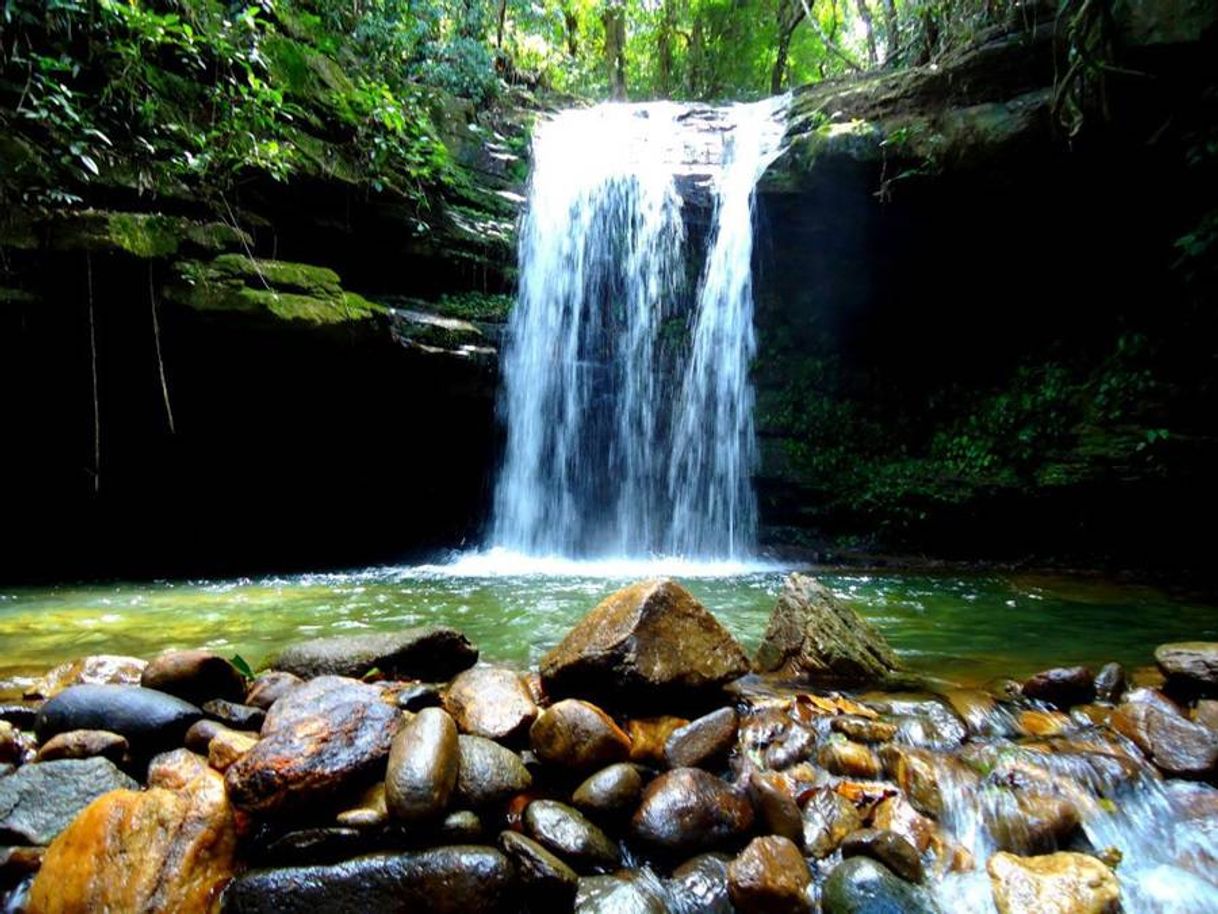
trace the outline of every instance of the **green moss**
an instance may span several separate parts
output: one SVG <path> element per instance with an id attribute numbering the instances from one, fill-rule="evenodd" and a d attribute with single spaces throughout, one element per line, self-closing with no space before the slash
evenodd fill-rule
<path id="1" fill-rule="evenodd" d="M 492 294 L 476 292 L 467 292 L 442 296 L 440 300 L 427 306 L 433 311 L 446 317 L 477 321 L 500 322 L 505 321 L 514 303 L 514 296 L 507 294 Z"/>
<path id="2" fill-rule="evenodd" d="M 30 293 L 23 290 L 3 287 L 0 287 L 0 304 L 11 304 L 26 303 L 35 301 L 36 297 Z"/>
<path id="3" fill-rule="evenodd" d="M 54 250 L 69 251 L 120 252 L 144 259 L 164 258 L 179 253 L 184 246 L 213 252 L 234 248 L 250 239 L 242 231 L 220 223 L 197 222 L 182 217 L 143 213 L 96 211 L 87 211 L 54 218 L 49 222 L 49 246 Z"/>
<path id="4" fill-rule="evenodd" d="M 200 311 L 221 311 L 236 312 L 313 325 L 325 325 L 362 321 L 386 309 L 342 288 L 338 275 L 331 270 L 311 265 L 269 260 L 256 260 L 228 253 L 210 262 L 186 261 L 175 266 L 179 278 L 166 289 L 167 299 Z"/>

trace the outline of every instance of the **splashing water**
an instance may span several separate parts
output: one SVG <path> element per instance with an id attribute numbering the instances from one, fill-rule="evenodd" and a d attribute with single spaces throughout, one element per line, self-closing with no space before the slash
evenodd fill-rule
<path id="1" fill-rule="evenodd" d="M 534 170 L 520 244 L 520 289 L 505 351 L 502 408 L 508 431 L 505 459 L 495 496 L 492 545 L 532 556 L 588 557 L 674 555 L 707 559 L 741 559 L 752 551 L 756 521 L 749 476 L 753 463 L 752 395 L 747 372 L 754 350 L 750 269 L 752 246 L 752 190 L 758 176 L 779 151 L 784 100 L 720 109 L 692 109 L 670 104 L 607 105 L 564 113 L 539 126 L 534 139 Z M 713 185 L 714 215 L 701 282 L 691 282 L 692 251 L 678 182 L 697 184 L 700 177 Z"/>

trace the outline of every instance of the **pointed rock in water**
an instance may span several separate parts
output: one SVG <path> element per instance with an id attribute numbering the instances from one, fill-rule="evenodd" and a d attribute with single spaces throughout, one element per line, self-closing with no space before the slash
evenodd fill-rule
<path id="1" fill-rule="evenodd" d="M 587 702 L 568 698 L 543 711 L 530 729 L 530 744 L 540 761 L 570 769 L 588 771 L 630 758 L 631 740 L 603 710 Z"/>
<path id="2" fill-rule="evenodd" d="M 642 801 L 632 820 L 633 833 L 642 841 L 657 850 L 672 854 L 688 854 L 715 849 L 732 843 L 746 834 L 753 824 L 754 812 L 751 803 L 722 780 L 700 769 L 676 769 L 658 777 L 645 790 Z"/>
<path id="3" fill-rule="evenodd" d="M 807 914 L 812 910 L 808 891 L 811 884 L 811 876 L 808 867 L 795 844 L 788 839 L 773 835 L 754 839 L 729 865 L 727 869 L 731 901 L 741 914 Z"/>
<path id="4" fill-rule="evenodd" d="M 329 675 L 358 678 L 375 668 L 390 678 L 446 681 L 477 662 L 478 651 L 461 632 L 443 625 L 403 630 L 396 633 L 378 633 L 324 637 L 294 644 L 283 650 L 271 665 L 274 669 L 291 673 L 306 679 Z"/>
<path id="5" fill-rule="evenodd" d="M 607 597 L 575 626 L 562 642 L 542 658 L 540 670 L 545 690 L 553 696 L 579 695 L 618 701 L 639 701 L 659 697 L 688 698 L 719 687 L 749 672 L 748 660 L 738 643 L 688 591 L 671 580 L 650 580 L 631 585 Z"/>
<path id="6" fill-rule="evenodd" d="M 533 778 L 517 754 L 493 741 L 482 737 L 461 734 L 458 738 L 459 759 L 456 786 L 456 795 L 459 802 L 478 809 L 500 802 L 529 788 Z"/>
<path id="7" fill-rule="evenodd" d="M 809 682 L 835 684 L 863 683 L 885 678 L 899 669 L 897 658 L 882 636 L 855 612 L 843 604 L 825 587 L 812 577 L 792 573 L 786 580 L 754 662 L 757 671 L 806 678 Z"/>
<path id="8" fill-rule="evenodd" d="M 444 697 L 444 707 L 452 716 L 462 732 L 497 740 L 510 740 L 524 734 L 538 715 L 538 709 L 519 674 L 509 669 L 485 666 L 472 668 L 461 673 L 454 679 Z"/>
<path id="9" fill-rule="evenodd" d="M 138 685 L 147 662 L 139 658 L 117 655 L 94 655 L 66 662 L 52 669 L 24 693 L 24 698 L 52 698 L 71 686 L 82 685 Z"/>
<path id="10" fill-rule="evenodd" d="M 326 866 L 313 866 L 251 871 L 236 878 L 224 892 L 224 914 L 388 914 L 487 914 L 505 908 L 515 877 L 511 862 L 500 852 L 490 847 L 455 845 L 413 853 L 369 855 Z"/>
<path id="11" fill-rule="evenodd" d="M 853 857 L 839 864 L 826 880 L 822 892 L 822 909 L 825 914 L 940 914 L 940 910 L 930 895 L 923 890 L 899 878 L 880 863 L 865 857 Z"/>
<path id="12" fill-rule="evenodd" d="M 417 821 L 437 817 L 447 805 L 457 780 L 459 756 L 457 728 L 451 717 L 439 708 L 427 708 L 418 713 L 413 720 L 400 729 L 394 738 L 389 756 L 385 781 L 387 807 L 392 817 L 406 821 Z"/>
<path id="13" fill-rule="evenodd" d="M 117 911 L 147 914 L 172 911 L 176 914 L 208 914 L 213 910 L 216 894 L 232 874 L 237 838 L 232 811 L 226 799 L 222 778 L 193 755 L 183 751 L 162 758 L 157 777 L 147 791 L 118 790 L 105 794 L 83 811 L 50 847 L 30 893 L 29 914 L 71 914 L 88 911 Z"/>
<path id="14" fill-rule="evenodd" d="M 195 706 L 168 694 L 137 686 L 117 685 L 80 685 L 68 688 L 42 705 L 35 723 L 35 731 L 40 741 L 44 742 L 57 734 L 75 730 L 105 730 L 119 734 L 128 740 L 134 752 L 144 754 L 179 746 L 189 727 L 202 716 L 201 710 Z"/>
<path id="15" fill-rule="evenodd" d="M 150 661 L 143 671 L 140 682 L 142 686 L 170 694 L 197 705 L 216 699 L 240 703 L 244 699 L 246 688 L 245 679 L 230 661 L 209 650 L 178 650 L 164 653 Z"/>
<path id="16" fill-rule="evenodd" d="M 66 759 L 24 765 L 11 775 L 0 777 L 0 845 L 9 843 L 47 845 L 67 827 L 78 814 L 97 798 L 112 790 L 135 789 L 138 785 L 106 759 L 97 757 L 86 759 Z"/>
<path id="17" fill-rule="evenodd" d="M 1119 885 L 1112 871 L 1096 858 L 1084 854 L 1063 852 L 1034 857 L 1020 857 L 1000 851 L 989 859 L 987 866 L 996 905 L 1000 914 L 1114 914 L 1119 908 Z"/>
<path id="18" fill-rule="evenodd" d="M 234 805 L 245 810 L 272 813 L 297 804 L 329 799 L 334 793 L 375 777 L 383 767 L 400 720 L 399 711 L 387 703 L 381 689 L 340 677 L 320 677 L 295 690 L 273 706 L 264 723 L 261 741 L 226 770 L 225 781 Z"/>

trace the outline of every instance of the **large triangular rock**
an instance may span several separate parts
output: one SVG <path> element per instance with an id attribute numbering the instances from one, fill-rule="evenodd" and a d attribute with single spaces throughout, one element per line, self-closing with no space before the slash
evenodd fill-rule
<path id="1" fill-rule="evenodd" d="M 883 637 L 854 611 L 840 602 L 831 592 L 813 577 L 792 573 L 786 580 L 754 662 L 757 671 L 804 678 L 813 683 L 838 684 L 856 684 L 882 679 L 900 669 L 897 658 Z"/>
<path id="2" fill-rule="evenodd" d="M 599 698 L 613 702 L 657 695 L 688 697 L 720 686 L 750 671 L 746 654 L 732 636 L 687 590 L 671 580 L 648 580 L 631 585 L 607 597 L 575 626 L 563 641 L 542 659 L 540 668 L 544 687 L 553 696 L 575 695 Z"/>

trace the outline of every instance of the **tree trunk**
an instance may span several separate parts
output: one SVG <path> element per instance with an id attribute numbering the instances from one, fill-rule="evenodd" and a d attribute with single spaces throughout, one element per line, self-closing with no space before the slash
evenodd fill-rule
<path id="1" fill-rule="evenodd" d="M 507 0 L 499 0 L 497 16 L 496 48 L 502 51 L 507 7 Z"/>
<path id="2" fill-rule="evenodd" d="M 674 61 L 673 46 L 676 24 L 675 0 L 663 0 L 661 26 L 659 31 L 657 52 L 658 70 L 658 87 L 662 97 L 667 98 L 672 95 Z"/>
<path id="3" fill-rule="evenodd" d="M 857 0 L 857 8 L 860 19 L 863 23 L 866 40 L 869 66 L 874 68 L 878 63 L 878 57 L 876 41 L 874 33 L 871 15 L 865 0 Z"/>
<path id="4" fill-rule="evenodd" d="M 615 100 L 626 100 L 625 48 L 625 12 L 622 6 L 615 4 L 606 8 L 602 15 L 605 32 L 604 56 L 610 87 L 611 98 Z"/>
<path id="5" fill-rule="evenodd" d="M 884 62 L 887 67 L 895 64 L 895 60 L 899 45 L 899 38 L 898 23 L 895 6 L 895 0 L 882 0 L 882 5 L 885 28 L 885 57 Z"/>
<path id="6" fill-rule="evenodd" d="M 573 60 L 577 59 L 579 43 L 578 28 L 579 24 L 577 15 L 571 7 L 564 5 L 562 12 L 566 33 L 566 40 L 568 56 Z"/>

